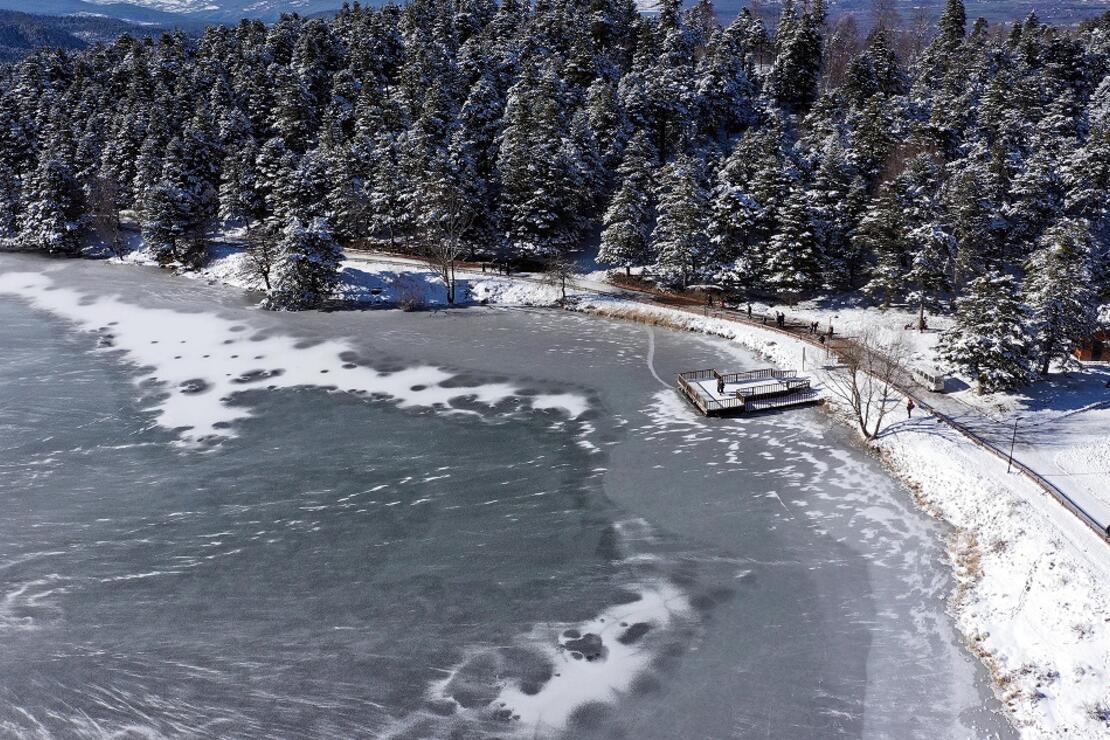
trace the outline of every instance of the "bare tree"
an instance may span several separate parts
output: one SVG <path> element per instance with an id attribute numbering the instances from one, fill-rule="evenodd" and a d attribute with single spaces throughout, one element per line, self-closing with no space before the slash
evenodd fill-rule
<path id="1" fill-rule="evenodd" d="M 451 178 L 445 177 L 428 197 L 428 207 L 423 219 L 430 232 L 424 242 L 422 252 L 431 263 L 445 286 L 447 305 L 454 305 L 456 298 L 456 263 L 468 252 L 463 238 L 473 222 L 474 214 L 460 189 Z"/>
<path id="2" fill-rule="evenodd" d="M 873 24 L 873 28 L 877 31 L 884 31 L 889 33 L 893 33 L 901 26 L 901 18 L 897 8 L 895 0 L 872 0 L 871 7 L 871 13 Z"/>
<path id="3" fill-rule="evenodd" d="M 114 256 L 122 258 L 127 251 L 122 235 L 120 219 L 120 187 L 114 179 L 98 174 L 89 185 L 89 206 L 91 213 L 91 223 L 93 231 L 101 243 L 107 246 Z"/>
<path id="4" fill-rule="evenodd" d="M 860 50 L 860 38 L 856 20 L 852 14 L 847 14 L 838 19 L 831 35 L 826 42 L 824 50 L 824 74 L 822 80 L 823 87 L 826 91 L 838 89 L 843 83 L 848 69 L 852 61 Z"/>
<path id="5" fill-rule="evenodd" d="M 548 284 L 559 286 L 561 293 L 561 301 L 565 303 L 567 299 L 567 283 L 573 281 L 573 277 L 581 272 L 580 267 L 568 249 L 561 249 L 546 261 L 545 280 Z"/>
<path id="6" fill-rule="evenodd" d="M 870 440 L 878 435 L 885 417 L 899 405 L 901 397 L 896 387 L 906 376 L 910 349 L 900 335 L 881 335 L 866 328 L 861 334 L 836 350 L 842 364 L 828 372 L 828 388 L 833 394 L 847 403 L 863 436 Z"/>
<path id="7" fill-rule="evenodd" d="M 271 275 L 279 257 L 279 235 L 273 225 L 263 224 L 256 224 L 248 229 L 246 233 L 246 252 L 251 274 L 261 280 L 267 292 L 271 291 Z"/>
<path id="8" fill-rule="evenodd" d="M 899 58 L 905 61 L 916 59 L 928 44 L 934 32 L 932 19 L 929 8 L 919 4 L 911 13 L 909 21 L 897 37 L 896 52 Z"/>

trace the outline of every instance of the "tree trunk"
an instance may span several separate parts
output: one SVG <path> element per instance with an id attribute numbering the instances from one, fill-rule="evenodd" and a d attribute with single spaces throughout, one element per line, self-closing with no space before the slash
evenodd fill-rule
<path id="1" fill-rule="evenodd" d="M 1046 342 L 1042 351 L 1043 353 L 1043 358 L 1039 372 L 1041 376 L 1047 376 L 1049 373 L 1055 343 L 1051 338 Z"/>

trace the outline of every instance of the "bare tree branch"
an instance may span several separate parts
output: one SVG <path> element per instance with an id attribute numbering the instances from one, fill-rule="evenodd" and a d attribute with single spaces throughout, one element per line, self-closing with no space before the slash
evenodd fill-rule
<path id="1" fill-rule="evenodd" d="M 271 290 L 271 277 L 272 271 L 279 257 L 279 235 L 271 225 L 259 224 L 248 229 L 246 236 L 246 252 L 252 275 L 261 280 L 267 292 Z"/>
<path id="2" fill-rule="evenodd" d="M 431 261 L 439 277 L 445 285 L 447 304 L 454 305 L 456 298 L 456 278 L 455 271 L 456 263 L 467 251 L 463 239 L 472 224 L 475 215 L 468 205 L 459 189 L 452 184 L 446 184 L 429 196 L 432 202 L 427 219 L 431 232 L 423 245 L 422 251 L 425 257 Z"/>
<path id="3" fill-rule="evenodd" d="M 866 328 L 860 335 L 837 351 L 842 364 L 828 373 L 828 390 L 848 405 L 862 434 L 868 439 L 876 438 L 887 414 L 899 405 L 900 395 L 895 389 L 906 376 L 909 348 L 899 335 L 883 335 Z"/>

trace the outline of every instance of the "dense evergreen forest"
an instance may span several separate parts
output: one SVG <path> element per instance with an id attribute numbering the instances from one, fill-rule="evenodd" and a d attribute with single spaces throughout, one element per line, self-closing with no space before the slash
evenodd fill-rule
<path id="1" fill-rule="evenodd" d="M 721 29 L 709 0 L 683 12 L 677 0 L 664 0 L 657 16 L 641 15 L 632 0 L 418 0 L 376 9 L 347 6 L 333 18 L 211 27 L 198 39 L 172 33 L 155 40 L 127 37 L 83 51 L 48 50 L 0 69 L 0 233 L 11 247 L 74 254 L 93 241 L 119 246 L 121 218 L 137 222 L 158 260 L 190 270 L 203 264 L 209 239 L 226 225 L 248 226 L 252 242 L 278 264 L 271 304 L 307 308 L 325 297 L 339 262 L 338 245 L 359 242 L 559 263 L 586 244 L 600 243 L 598 261 L 622 269 L 641 268 L 667 288 L 708 281 L 727 282 L 745 293 L 791 300 L 826 292 L 863 291 L 879 304 L 908 303 L 925 311 L 956 311 L 963 330 L 946 339 L 948 357 L 991 388 L 1013 387 L 1066 353 L 1092 328 L 1110 282 L 1110 15 L 1071 30 L 1048 27 L 1034 16 L 1005 29 L 967 20 L 962 0 L 949 1 L 937 27 L 926 34 L 904 29 L 883 2 L 866 37 L 847 19 L 830 25 L 823 0 L 785 5 L 772 30 L 748 10 Z"/>

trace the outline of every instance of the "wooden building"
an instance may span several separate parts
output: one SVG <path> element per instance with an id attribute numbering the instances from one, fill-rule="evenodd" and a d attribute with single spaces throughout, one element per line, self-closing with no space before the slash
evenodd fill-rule
<path id="1" fill-rule="evenodd" d="M 1090 362 L 1110 362 L 1110 329 L 1099 329 L 1089 338 L 1080 343 L 1075 352 L 1076 357 L 1081 361 Z"/>

